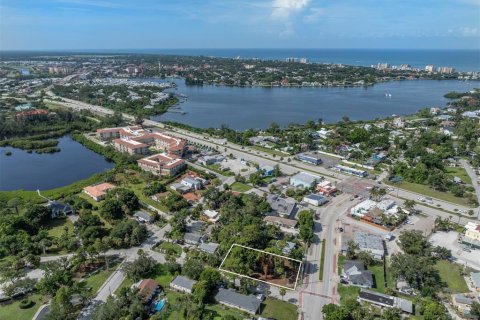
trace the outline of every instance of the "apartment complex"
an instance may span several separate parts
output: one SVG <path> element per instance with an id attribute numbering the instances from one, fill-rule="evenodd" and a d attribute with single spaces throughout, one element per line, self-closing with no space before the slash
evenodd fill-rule
<path id="1" fill-rule="evenodd" d="M 156 154 L 137 160 L 139 167 L 146 171 L 150 172 L 156 175 L 163 176 L 172 176 L 182 171 L 186 168 L 186 162 L 182 159 L 174 155 L 164 154 L 166 153 L 159 153 L 161 154 Z"/>

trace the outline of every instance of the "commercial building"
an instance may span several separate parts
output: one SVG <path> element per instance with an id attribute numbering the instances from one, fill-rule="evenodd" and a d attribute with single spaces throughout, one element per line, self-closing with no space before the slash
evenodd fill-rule
<path id="1" fill-rule="evenodd" d="M 253 315 L 256 314 L 261 305 L 262 301 L 255 296 L 251 295 L 246 295 L 238 293 L 234 289 L 229 289 L 219 288 L 217 295 L 215 296 L 215 300 L 219 303 L 230 307 L 238 309 Z"/>
<path id="2" fill-rule="evenodd" d="M 406 313 L 413 314 L 413 305 L 411 301 L 397 297 L 387 295 L 365 289 L 361 289 L 358 298 L 358 300 L 367 302 L 381 307 L 392 308 L 397 308 Z"/>
<path id="3" fill-rule="evenodd" d="M 146 171 L 151 172 L 156 175 L 163 176 L 173 176 L 186 169 L 186 163 L 183 159 L 179 159 L 178 157 L 166 154 L 157 154 L 150 156 L 137 160 L 137 162 L 140 168 Z"/>
<path id="4" fill-rule="evenodd" d="M 353 240 L 358 246 L 360 250 L 365 252 L 369 252 L 373 258 L 378 259 L 383 259 L 385 252 L 385 248 L 384 243 L 381 237 L 363 232 L 356 231 L 353 236 Z"/>
<path id="5" fill-rule="evenodd" d="M 189 279 L 189 278 L 178 275 L 169 285 L 172 289 L 180 292 L 192 294 L 193 287 L 196 283 L 196 281 L 194 280 Z"/>
<path id="6" fill-rule="evenodd" d="M 371 210 L 377 206 L 377 202 L 369 199 L 366 200 L 358 204 L 350 209 L 350 212 L 352 216 L 363 217 L 368 214 Z"/>
<path id="7" fill-rule="evenodd" d="M 364 170 L 357 169 L 341 165 L 337 165 L 331 169 L 341 172 L 361 177 L 365 177 L 368 176 L 368 172 Z"/>
<path id="8" fill-rule="evenodd" d="M 149 145 L 132 139 L 122 138 L 121 138 L 113 140 L 113 142 L 115 150 L 123 153 L 127 153 L 131 155 L 142 154 L 147 154 L 149 150 Z"/>
<path id="9" fill-rule="evenodd" d="M 90 196 L 90 197 L 96 201 L 100 201 L 100 200 L 104 199 L 108 191 L 116 187 L 115 186 L 115 185 L 108 183 L 101 183 L 89 186 L 83 188 L 83 192 Z"/>
<path id="10" fill-rule="evenodd" d="M 290 185 L 294 186 L 295 187 L 301 187 L 308 188 L 312 187 L 322 180 L 322 177 L 308 173 L 304 172 L 300 172 L 290 178 Z"/>
<path id="11" fill-rule="evenodd" d="M 315 206 L 321 206 L 329 201 L 328 200 L 326 197 L 316 194 L 311 194 L 304 197 L 303 200 L 305 202 Z"/>
<path id="12" fill-rule="evenodd" d="M 295 216 L 297 208 L 296 201 L 290 198 L 282 198 L 277 195 L 273 194 L 269 194 L 266 200 L 270 205 L 273 211 L 284 217 L 291 217 Z"/>
<path id="13" fill-rule="evenodd" d="M 318 183 L 316 188 L 317 192 L 325 196 L 331 196 L 337 192 L 337 188 L 329 181 L 325 180 Z"/>
<path id="14" fill-rule="evenodd" d="M 480 224 L 478 223 L 472 222 L 468 222 L 464 229 L 466 229 L 465 234 L 462 240 L 463 243 L 475 248 L 480 248 Z"/>
<path id="15" fill-rule="evenodd" d="M 319 154 L 318 153 L 310 152 L 308 153 L 301 153 L 297 155 L 296 156 L 297 159 L 303 162 L 309 163 L 311 164 L 318 165 L 322 163 L 322 160 Z"/>

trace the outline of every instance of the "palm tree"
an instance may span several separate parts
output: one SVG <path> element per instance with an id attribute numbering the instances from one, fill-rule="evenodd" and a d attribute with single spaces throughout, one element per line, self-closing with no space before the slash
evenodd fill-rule
<path id="1" fill-rule="evenodd" d="M 283 299 L 286 293 L 286 289 L 284 288 L 280 288 L 279 293 L 281 296 L 283 301 Z"/>

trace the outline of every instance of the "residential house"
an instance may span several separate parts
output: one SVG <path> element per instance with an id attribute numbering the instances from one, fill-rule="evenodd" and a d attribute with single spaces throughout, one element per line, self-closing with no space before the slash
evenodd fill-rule
<path id="1" fill-rule="evenodd" d="M 390 308 L 397 308 L 406 313 L 412 314 L 414 313 L 413 306 L 412 302 L 408 300 L 401 298 L 383 294 L 362 288 L 359 293 L 358 300 L 367 302 L 381 307 Z"/>
<path id="2" fill-rule="evenodd" d="M 53 219 L 59 216 L 64 216 L 75 213 L 74 209 L 67 203 L 63 203 L 56 201 L 48 201 L 47 207 L 51 210 L 51 215 L 52 219 Z"/>
<path id="3" fill-rule="evenodd" d="M 181 183 L 174 183 L 170 185 L 170 189 L 171 189 L 182 194 L 188 193 L 190 190 L 191 189 L 187 186 Z"/>
<path id="4" fill-rule="evenodd" d="M 187 176 L 180 181 L 180 183 L 187 187 L 191 190 L 198 190 L 202 189 L 203 185 L 203 181 L 200 179 L 193 177 Z"/>
<path id="5" fill-rule="evenodd" d="M 197 281 L 189 279 L 189 278 L 182 276 L 179 275 L 175 277 L 175 278 L 170 284 L 169 286 L 174 290 L 185 293 L 191 294 L 193 289 L 193 287 L 196 283 Z"/>
<path id="6" fill-rule="evenodd" d="M 282 249 L 282 253 L 286 255 L 290 255 L 291 252 L 295 249 L 296 245 L 295 243 L 287 241 L 285 246 Z"/>
<path id="7" fill-rule="evenodd" d="M 213 223 L 217 222 L 220 217 L 220 213 L 218 211 L 214 210 L 205 210 L 203 213 L 203 214 L 207 220 L 208 221 Z"/>
<path id="8" fill-rule="evenodd" d="M 472 307 L 473 302 L 480 302 L 476 299 L 474 295 L 472 295 L 460 293 L 461 294 L 453 294 L 452 297 L 452 304 L 460 313 L 463 317 L 469 317 L 470 315 L 471 305 Z"/>
<path id="9" fill-rule="evenodd" d="M 270 224 L 275 225 L 283 229 L 285 229 L 295 231 L 295 227 L 297 226 L 297 220 L 291 219 L 275 216 L 269 216 L 271 215 L 267 216 L 262 220 L 267 224 Z"/>
<path id="10" fill-rule="evenodd" d="M 140 210 L 134 213 L 134 217 L 137 221 L 147 223 L 152 223 L 154 220 L 152 216 L 148 213 L 144 211 Z"/>
<path id="11" fill-rule="evenodd" d="M 273 166 L 265 165 L 261 167 L 260 166 L 259 171 L 263 174 L 261 175 L 267 176 L 271 176 L 275 170 Z"/>
<path id="12" fill-rule="evenodd" d="M 144 279 L 139 283 L 138 288 L 139 292 L 143 297 L 143 301 L 144 303 L 148 303 L 157 295 L 160 288 L 159 284 L 154 280 L 152 279 Z"/>
<path id="13" fill-rule="evenodd" d="M 472 222 L 468 222 L 465 226 L 466 231 L 464 236 L 462 242 L 469 245 L 473 247 L 480 248 L 480 224 L 478 223 Z"/>
<path id="14" fill-rule="evenodd" d="M 83 189 L 83 193 L 84 192 L 96 201 L 100 201 L 100 200 L 104 199 L 108 191 L 116 187 L 115 186 L 115 185 L 108 183 L 100 183 L 94 185 L 88 186 L 84 188 Z"/>
<path id="15" fill-rule="evenodd" d="M 372 272 L 365 269 L 364 263 L 360 261 L 346 260 L 344 263 L 342 276 L 349 284 L 365 288 L 370 288 L 374 285 Z"/>
<path id="16" fill-rule="evenodd" d="M 262 301 L 255 296 L 251 295 L 246 295 L 238 293 L 234 289 L 229 289 L 219 288 L 217 295 L 216 293 L 215 299 L 218 303 L 234 308 L 238 309 L 253 315 L 256 314 L 260 307 Z"/>
<path id="17" fill-rule="evenodd" d="M 214 254 L 218 248 L 219 246 L 219 244 L 211 242 L 207 242 L 209 243 L 201 243 L 199 247 L 200 250 L 207 253 Z"/>
<path id="18" fill-rule="evenodd" d="M 301 172 L 296 174 L 290 178 L 290 185 L 294 186 L 295 187 L 301 187 L 308 188 L 312 187 L 322 180 L 323 179 L 319 176 L 304 172 Z"/>
<path id="19" fill-rule="evenodd" d="M 198 233 L 188 232 L 184 234 L 184 239 L 185 243 L 192 245 L 197 245 L 201 242 L 202 236 L 202 235 Z"/>

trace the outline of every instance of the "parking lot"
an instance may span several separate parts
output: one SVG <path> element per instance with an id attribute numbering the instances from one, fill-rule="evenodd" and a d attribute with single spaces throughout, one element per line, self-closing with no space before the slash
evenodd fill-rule
<path id="1" fill-rule="evenodd" d="M 232 172 L 235 174 L 247 175 L 252 173 L 256 171 L 256 168 L 252 166 L 248 166 L 246 161 L 242 161 L 241 159 L 237 158 L 231 159 L 227 157 L 227 158 L 220 162 L 221 168 L 228 168 Z"/>
<path id="2" fill-rule="evenodd" d="M 439 232 L 435 233 L 431 236 L 430 241 L 433 245 L 443 246 L 451 250 L 453 256 L 456 260 L 456 262 L 478 270 L 480 270 L 480 250 L 470 249 L 467 251 L 464 250 L 464 245 L 458 242 L 459 233 L 455 232 L 451 231 L 452 232 Z"/>

